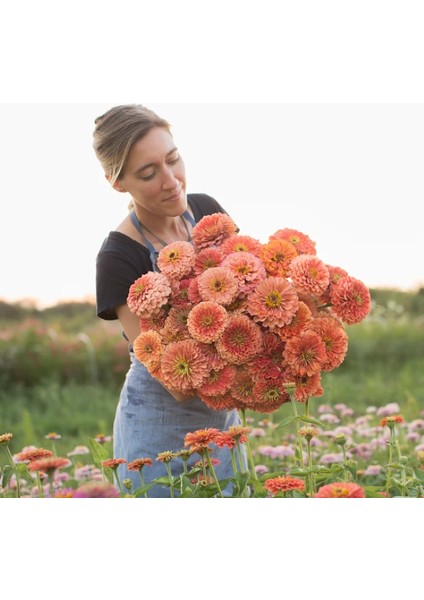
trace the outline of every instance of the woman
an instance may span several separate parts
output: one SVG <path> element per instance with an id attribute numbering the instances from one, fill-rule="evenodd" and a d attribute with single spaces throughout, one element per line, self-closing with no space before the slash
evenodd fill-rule
<path id="1" fill-rule="evenodd" d="M 130 286 L 144 273 L 156 269 L 156 258 L 160 249 L 172 241 L 191 241 L 191 229 L 205 215 L 226 211 L 212 198 L 204 194 L 187 194 L 184 163 L 174 142 L 169 123 L 142 105 L 121 105 L 113 108 L 97 119 L 94 134 L 94 149 L 109 182 L 116 191 L 131 195 L 130 212 L 104 242 L 97 256 L 97 315 L 105 320 L 119 319 L 124 337 L 128 340 L 131 364 L 122 389 L 114 423 L 114 456 L 129 462 L 138 458 L 151 458 L 154 466 L 146 466 L 143 471 L 146 483 L 167 474 L 165 465 L 155 459 L 159 453 L 167 451 L 177 452 L 183 448 L 185 434 L 198 429 L 213 428 L 224 430 L 240 422 L 236 411 L 216 411 L 209 408 L 198 398 L 189 398 L 175 390 L 165 389 L 134 356 L 132 345 L 140 331 L 138 318 L 129 309 L 126 302 Z M 233 475 L 229 450 L 214 448 L 213 456 L 221 462 L 216 468 L 217 478 L 222 479 Z M 140 485 L 139 473 L 127 470 L 124 464 L 119 467 L 119 478 L 131 478 L 135 489 Z M 149 490 L 148 497 L 170 497 L 170 491 L 167 487 L 155 485 Z M 173 473 L 178 476 L 182 471 L 182 459 L 173 459 L 170 465 Z M 199 459 L 198 454 L 190 457 L 189 466 Z"/>

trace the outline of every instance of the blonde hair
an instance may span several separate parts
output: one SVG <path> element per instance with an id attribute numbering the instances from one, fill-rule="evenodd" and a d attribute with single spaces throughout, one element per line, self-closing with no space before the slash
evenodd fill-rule
<path id="1" fill-rule="evenodd" d="M 97 157 L 112 186 L 123 173 L 128 155 L 133 145 L 147 134 L 153 127 L 162 127 L 170 131 L 170 124 L 151 110 L 139 104 L 117 105 L 95 120 L 95 129 L 93 135 L 93 146 Z"/>

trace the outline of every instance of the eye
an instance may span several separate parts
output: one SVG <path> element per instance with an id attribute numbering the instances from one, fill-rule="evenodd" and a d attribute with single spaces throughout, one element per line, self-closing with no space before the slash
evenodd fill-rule
<path id="1" fill-rule="evenodd" d="M 154 177 L 155 173 L 155 171 L 153 171 L 153 172 L 147 175 L 145 175 L 139 178 L 142 179 L 143 181 L 147 181 L 150 180 Z"/>
<path id="2" fill-rule="evenodd" d="M 179 161 L 180 159 L 180 155 L 177 153 L 168 158 L 168 162 L 169 164 L 173 164 Z"/>

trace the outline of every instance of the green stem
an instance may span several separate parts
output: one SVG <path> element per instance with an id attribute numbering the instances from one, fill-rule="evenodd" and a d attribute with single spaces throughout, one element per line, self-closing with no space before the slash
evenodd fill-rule
<path id="1" fill-rule="evenodd" d="M 114 473 L 118 486 L 120 493 L 122 493 L 123 492 L 122 487 L 119 476 L 117 470 L 118 469 L 113 469 Z"/>
<path id="2" fill-rule="evenodd" d="M 311 452 L 310 439 L 306 437 L 307 446 L 308 468 L 308 474 L 307 478 L 308 482 L 308 488 L 309 496 L 313 498 L 314 489 L 312 475 L 312 456 Z"/>
<path id="3" fill-rule="evenodd" d="M 17 490 L 17 497 L 20 498 L 20 487 L 19 474 L 16 465 L 13 460 L 13 457 L 7 444 L 6 446 L 6 450 L 15 474 Z"/>
<path id="4" fill-rule="evenodd" d="M 251 475 L 253 479 L 258 479 L 255 467 L 253 456 L 249 439 L 249 438 L 246 434 L 246 447 L 248 460 L 249 470 Z M 246 413 L 245 409 L 241 409 L 242 424 L 244 428 L 247 426 Z M 240 468 L 242 469 L 243 462 L 240 457 Z"/>
<path id="5" fill-rule="evenodd" d="M 390 429 L 390 439 L 388 443 L 388 465 L 392 464 L 393 450 L 393 431 L 394 430 Z M 391 482 L 392 468 L 388 466 L 387 470 L 386 491 L 387 494 L 390 488 L 391 484 Z"/>
<path id="6" fill-rule="evenodd" d="M 209 469 L 213 477 L 218 489 L 221 498 L 223 498 L 223 494 L 220 486 L 218 478 L 217 479 L 216 473 L 211 460 L 209 452 L 207 448 L 205 448 L 205 455 L 208 463 Z"/>
<path id="7" fill-rule="evenodd" d="M 38 490 L 38 494 L 39 498 L 43 498 L 44 496 L 43 490 L 40 478 L 37 472 L 36 479 Z"/>
<path id="8" fill-rule="evenodd" d="M 144 477 L 142 473 L 142 467 L 139 471 L 141 482 L 142 487 L 146 486 L 145 485 Z M 144 498 L 147 498 L 147 492 L 144 493 Z"/>
<path id="9" fill-rule="evenodd" d="M 232 465 L 234 474 L 235 476 L 238 472 L 237 464 L 235 455 L 234 448 L 230 448 L 231 458 Z"/>
<path id="10" fill-rule="evenodd" d="M 350 477 L 349 476 L 349 471 L 347 467 L 347 458 L 346 451 L 344 445 L 342 447 L 343 458 L 344 474 L 344 480 L 345 482 L 349 482 Z"/>
<path id="11" fill-rule="evenodd" d="M 292 407 L 296 422 L 296 436 L 298 441 L 299 451 L 299 460 L 301 467 L 304 467 L 303 452 L 302 442 L 300 437 L 298 433 L 299 427 L 299 418 L 296 405 L 293 394 L 289 394 L 290 399 Z"/>
<path id="12" fill-rule="evenodd" d="M 174 498 L 174 481 L 170 467 L 169 462 L 165 462 L 165 464 L 169 479 L 170 483 L 170 488 L 171 498 Z"/>

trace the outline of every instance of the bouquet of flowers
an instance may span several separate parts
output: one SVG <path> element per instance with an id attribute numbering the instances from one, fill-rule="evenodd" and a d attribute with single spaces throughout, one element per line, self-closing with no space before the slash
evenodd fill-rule
<path id="1" fill-rule="evenodd" d="M 139 317 L 140 333 L 134 343 L 135 356 L 164 387 L 176 389 L 188 395 L 196 395 L 210 407 L 217 410 L 237 408 L 272 413 L 291 397 L 300 402 L 323 395 L 321 373 L 337 368 L 345 358 L 348 346 L 348 337 L 344 326 L 359 323 L 370 313 L 371 301 L 368 287 L 339 267 L 326 264 L 317 257 L 315 243 L 305 233 L 292 229 L 280 229 L 271 235 L 266 243 L 239 233 L 237 226 L 227 214 L 216 213 L 202 218 L 193 229 L 191 242 L 172 242 L 160 251 L 157 262 L 159 272 L 149 272 L 136 280 L 130 288 L 127 300 L 130 310 Z"/>

